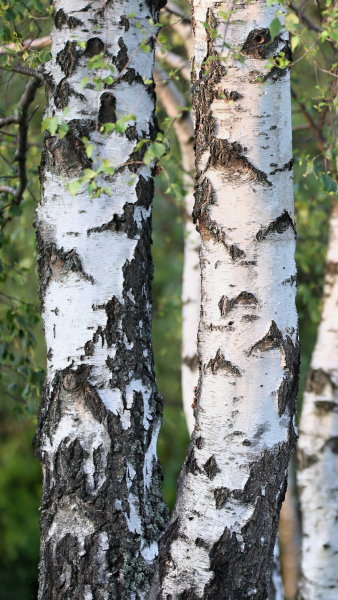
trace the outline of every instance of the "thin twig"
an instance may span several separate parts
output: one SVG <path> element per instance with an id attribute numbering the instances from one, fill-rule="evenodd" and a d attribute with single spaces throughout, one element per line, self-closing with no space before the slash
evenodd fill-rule
<path id="1" fill-rule="evenodd" d="M 34 77 L 38 79 L 43 82 L 44 82 L 44 78 L 41 72 L 39 72 L 33 69 L 27 68 L 29 67 L 12 66 L 9 68 L 4 68 L 0 66 L 0 69 L 7 72 L 14 72 L 29 76 Z"/>
<path id="2" fill-rule="evenodd" d="M 324 143 L 325 141 L 322 135 L 322 133 L 319 129 L 317 125 L 314 121 L 311 116 L 308 112 L 304 104 L 304 103 L 299 100 L 297 95 L 293 89 L 291 87 L 291 95 L 293 99 L 297 102 L 303 114 L 317 138 L 319 147 L 321 151 L 325 151 Z"/>

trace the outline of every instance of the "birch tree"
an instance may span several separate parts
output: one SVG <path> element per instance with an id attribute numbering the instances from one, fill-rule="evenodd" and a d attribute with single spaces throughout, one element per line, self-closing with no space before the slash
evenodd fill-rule
<path id="1" fill-rule="evenodd" d="M 302 513 L 302 528 L 303 532 L 302 545 L 301 580 L 299 597 L 303 600 L 330 600 L 336 598 L 338 586 L 337 563 L 338 541 L 337 507 L 338 499 L 337 483 L 338 479 L 338 467 L 337 463 L 338 441 L 338 315 L 338 206 L 334 205 L 330 222 L 330 233 L 327 257 L 322 317 L 308 375 L 303 401 L 298 448 L 298 470 L 297 475 Z"/>
<path id="2" fill-rule="evenodd" d="M 151 338 L 151 206 L 153 194 L 152 164 L 140 166 L 146 145 L 133 154 L 139 140 L 155 140 L 158 131 L 152 78 L 154 37 L 159 7 L 133 1 L 113 3 L 56 0 L 52 41 L 52 60 L 46 66 L 47 105 L 45 115 L 50 128 L 57 121 L 55 135 L 46 134 L 41 170 L 42 196 L 36 218 L 39 259 L 40 294 L 48 355 L 48 368 L 40 410 L 35 446 L 44 471 L 41 519 L 40 599 L 65 598 L 146 598 L 153 572 L 159 534 L 163 531 L 167 515 L 161 492 L 161 471 L 156 455 L 157 438 L 162 418 L 162 402 L 156 387 Z"/>
<path id="3" fill-rule="evenodd" d="M 160 559 L 150 598 L 267 598 L 279 512 L 285 493 L 288 463 L 297 435 L 294 424 L 299 361 L 297 322 L 294 300 L 295 284 L 293 200 L 289 72 L 268 64 L 268 59 L 283 51 L 289 53 L 287 36 L 283 31 L 272 42 L 269 27 L 277 9 L 260 2 L 238 7 L 235 21 L 219 9 L 219 4 L 202 2 L 193 5 L 193 94 L 197 177 L 194 218 L 201 236 L 202 308 L 198 346 L 200 375 L 195 407 L 195 429 L 179 482 L 177 502 L 168 528 L 160 542 Z M 236 53 L 227 53 L 224 39 L 232 48 L 246 56 L 244 63 Z M 227 55 L 226 67 L 221 59 Z"/>

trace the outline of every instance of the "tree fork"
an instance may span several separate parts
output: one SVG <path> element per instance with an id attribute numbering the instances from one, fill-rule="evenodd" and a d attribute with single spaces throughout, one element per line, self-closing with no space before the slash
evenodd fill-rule
<path id="1" fill-rule="evenodd" d="M 195 404 L 196 426 L 179 481 L 177 502 L 168 529 L 161 539 L 159 563 L 150 599 L 264 600 L 268 597 L 270 576 L 279 515 L 287 484 L 287 468 L 297 437 L 295 418 L 299 363 L 298 325 L 295 304 L 296 283 L 292 164 L 290 79 L 288 69 L 266 68 L 268 59 L 283 51 L 290 57 L 288 37 L 284 30 L 271 42 L 269 27 L 277 9 L 261 1 L 238 7 L 235 18 L 227 20 L 218 12 L 219 3 L 193 3 L 193 103 L 195 116 L 196 184 L 194 219 L 201 236 L 202 307 L 198 347 L 200 375 Z M 235 51 L 246 55 L 244 64 L 236 59 Z M 220 37 L 211 36 L 214 29 Z M 231 52 L 224 46 L 225 38 Z M 227 56 L 226 64 L 219 59 Z"/>
<path id="2" fill-rule="evenodd" d="M 136 158 L 132 154 L 139 139 L 153 140 L 157 133 L 154 86 L 143 82 L 152 78 L 155 28 L 149 21 L 157 22 L 159 6 L 123 1 L 117 5 L 111 3 L 56 0 L 52 36 L 52 59 L 46 67 L 47 117 L 57 116 L 59 123 L 66 120 L 69 130 L 65 137 L 46 134 L 40 174 L 42 195 L 36 218 L 39 259 L 40 294 L 48 355 L 47 375 L 41 403 L 35 445 L 44 473 L 40 523 L 41 527 L 40 600 L 143 599 L 147 597 L 158 551 L 157 541 L 167 519 L 167 510 L 161 493 L 161 470 L 156 455 L 157 438 L 162 419 L 162 401 L 156 388 L 151 337 L 151 286 L 153 269 L 151 254 L 151 207 L 154 186 L 150 167 L 128 164 Z M 73 197 L 66 184 L 78 180 L 95 157 L 97 167 L 107 158 L 115 169 L 115 175 L 101 173 L 97 181 L 99 187 L 109 187 L 111 196 L 104 192 L 92 199 L 84 182 Z M 89 69 L 88 60 L 97 55 L 104 56 L 110 66 L 116 65 L 114 81 L 98 91 L 93 80 L 111 75 L 107 67 Z M 101 134 L 100 126 L 130 114 L 135 114 L 124 133 Z M 149 33 L 150 53 L 140 48 L 144 36 L 137 23 Z M 83 140 L 84 136 L 95 147 L 93 156 L 88 158 Z"/>

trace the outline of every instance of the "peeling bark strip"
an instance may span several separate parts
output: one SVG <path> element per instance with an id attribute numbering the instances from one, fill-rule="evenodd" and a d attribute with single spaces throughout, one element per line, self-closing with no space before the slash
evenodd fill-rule
<path id="1" fill-rule="evenodd" d="M 226 23 L 217 11 L 225 9 L 218 2 L 202 0 L 193 4 L 193 95 L 197 175 L 194 218 L 201 237 L 202 305 L 198 350 L 201 369 L 195 405 L 196 426 L 179 482 L 177 502 L 169 530 L 161 537 L 159 565 L 150 600 L 264 600 L 268 597 L 273 554 L 280 508 L 285 495 L 288 463 L 297 437 L 294 424 L 299 364 L 299 351 L 294 279 L 295 275 L 293 205 L 290 84 L 288 72 L 268 73 L 264 87 L 256 80 L 265 76 L 267 59 L 281 50 L 288 51 L 287 33 L 282 32 L 269 47 L 269 27 L 277 9 L 261 1 L 236 5 L 236 18 Z M 243 50 L 247 56 L 244 65 L 236 60 L 223 45 L 225 29 L 227 43 L 236 51 Z M 218 31 L 214 42 L 205 30 L 205 22 Z M 209 60 L 205 73 L 204 60 L 221 53 L 228 61 Z"/>
<path id="2" fill-rule="evenodd" d="M 302 549 L 301 580 L 299 595 L 300 600 L 336 600 L 338 585 L 337 558 L 338 552 L 338 425 L 338 235 L 338 206 L 334 205 L 330 220 L 330 232 L 327 256 L 327 268 L 324 287 L 322 316 L 304 395 L 300 425 L 300 437 L 298 447 L 298 468 L 297 475 L 303 527 Z"/>
<path id="3" fill-rule="evenodd" d="M 83 600 L 142 599 L 147 597 L 158 551 L 157 540 L 165 525 L 167 514 L 161 491 L 161 471 L 156 455 L 157 438 L 162 418 L 162 402 L 156 387 L 151 339 L 151 206 L 154 188 L 150 168 L 143 166 L 129 186 L 134 167 L 121 167 L 130 157 L 139 138 L 153 139 L 157 132 L 154 90 L 142 82 L 152 78 L 153 52 L 144 53 L 139 47 L 144 34 L 135 26 L 135 20 L 150 30 L 149 18 L 157 22 L 158 8 L 131 0 L 118 3 L 77 0 L 55 2 L 54 28 L 52 34 L 52 57 L 46 77 L 48 102 L 45 116 L 56 115 L 61 123 L 63 109 L 68 106 L 69 133 L 61 141 L 58 136 L 46 137 L 41 172 L 42 197 L 36 220 L 39 255 L 40 292 L 48 353 L 48 368 L 35 441 L 36 451 L 44 470 L 41 524 L 40 600 Z M 111 193 L 91 200 L 84 182 L 75 198 L 67 191 L 66 184 L 80 177 L 84 168 L 90 166 L 82 139 L 84 135 L 95 144 L 96 169 L 104 158 L 109 159 L 116 172 L 114 176 L 100 175 L 98 186 L 110 186 Z M 102 51 L 121 77 L 102 91 L 96 91 L 92 80 L 111 73 L 88 69 L 88 59 Z M 104 137 L 99 130 L 99 123 L 113 122 L 129 113 L 137 115 L 124 134 L 110 133 Z M 136 14 L 134 21 L 125 17 L 132 12 Z M 90 78 L 83 90 L 81 81 Z M 78 45 L 78 41 L 85 42 L 85 49 Z"/>

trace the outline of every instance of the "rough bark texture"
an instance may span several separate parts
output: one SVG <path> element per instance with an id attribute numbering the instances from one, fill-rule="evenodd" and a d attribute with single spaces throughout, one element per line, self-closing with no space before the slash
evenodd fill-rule
<path id="1" fill-rule="evenodd" d="M 151 206 L 153 195 L 151 168 L 123 164 L 136 159 L 132 152 L 140 138 L 154 139 L 157 131 L 153 85 L 145 85 L 143 80 L 151 79 L 154 56 L 139 49 L 144 34 L 135 26 L 138 21 L 149 31 L 149 43 L 152 48 L 155 26 L 149 24 L 149 17 L 157 21 L 158 7 L 127 0 L 119 3 L 77 0 L 58 0 L 55 4 L 51 62 L 46 66 L 47 116 L 56 115 L 61 123 L 63 109 L 68 106 L 67 122 L 70 132 L 62 139 L 46 135 L 41 171 L 42 196 L 36 219 L 39 259 L 40 293 L 48 354 L 48 366 L 35 443 L 44 474 L 41 516 L 40 600 L 78 600 L 142 599 L 147 597 L 158 551 L 157 540 L 165 525 L 167 514 L 161 491 L 161 471 L 156 455 L 156 442 L 162 418 L 162 401 L 157 391 L 154 373 L 151 337 Z M 91 199 L 85 182 L 74 197 L 67 191 L 66 184 L 80 177 L 85 167 L 99 166 L 106 157 L 116 169 L 115 175 L 100 175 L 97 185 L 110 187 L 111 196 L 104 193 Z M 108 69 L 88 69 L 88 59 L 100 53 L 115 67 L 116 82 L 96 92 L 93 79 L 110 76 Z M 131 120 L 125 133 L 100 134 L 100 123 L 114 122 L 125 114 L 136 114 L 136 122 Z M 94 155 L 88 160 L 82 140 L 84 136 L 95 144 Z M 81 82 L 86 76 L 90 79 L 82 90 Z M 134 11 L 135 19 L 126 17 Z M 85 42 L 84 49 L 77 42 Z"/>
<path id="2" fill-rule="evenodd" d="M 196 426 L 178 485 L 178 498 L 169 527 L 160 542 L 160 560 L 150 599 L 264 600 L 268 597 L 273 554 L 280 508 L 285 494 L 288 464 L 297 436 L 294 421 L 298 383 L 299 357 L 297 318 L 295 307 L 295 232 L 293 209 L 290 89 L 288 71 L 264 70 L 268 57 L 282 51 L 289 53 L 288 36 L 283 32 L 269 46 L 269 25 L 277 9 L 260 2 L 236 6 L 236 17 L 227 24 L 218 13 L 219 3 L 202 1 L 193 5 L 194 69 L 193 94 L 197 177 L 194 218 L 201 236 L 202 310 L 199 331 L 199 360 L 200 376 L 195 405 Z M 228 54 L 222 44 L 227 26 L 227 43 L 247 56 L 243 65 L 229 54 L 227 63 L 211 59 L 204 68 L 203 61 L 217 53 Z M 206 31 L 205 22 L 220 35 L 214 42 Z"/>
<path id="3" fill-rule="evenodd" d="M 300 437 L 298 447 L 298 469 L 297 476 L 301 507 L 303 536 L 302 545 L 301 580 L 299 595 L 300 600 L 336 600 L 338 592 L 338 571 L 337 567 L 338 545 L 338 366 L 338 206 L 334 205 L 330 221 L 330 234 L 327 258 L 322 317 L 305 389 L 300 426 Z"/>
<path id="4" fill-rule="evenodd" d="M 197 387 L 198 378 L 197 334 L 200 315 L 200 278 L 199 259 L 200 237 L 193 223 L 192 215 L 194 203 L 194 175 L 195 171 L 194 156 L 194 131 L 192 118 L 190 113 L 184 111 L 182 115 L 174 121 L 175 132 L 180 146 L 183 168 L 185 172 L 183 182 L 186 193 L 184 200 L 184 256 L 182 286 L 182 387 L 183 404 L 189 435 L 193 432 L 195 421 L 193 412 L 194 396 L 194 391 Z M 154 73 L 157 81 L 156 87 L 160 99 L 169 117 L 174 118 L 178 115 L 178 107 L 185 105 L 183 99 L 175 84 L 171 81 L 167 81 L 166 73 L 156 64 Z"/>

